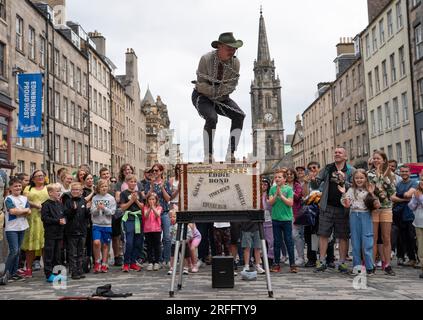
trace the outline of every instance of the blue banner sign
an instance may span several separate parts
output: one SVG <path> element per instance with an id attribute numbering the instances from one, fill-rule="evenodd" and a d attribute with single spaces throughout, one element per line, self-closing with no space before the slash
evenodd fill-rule
<path id="1" fill-rule="evenodd" d="M 36 138 L 42 136 L 42 97 L 43 93 L 42 74 L 18 74 L 19 98 L 19 108 L 18 131 L 17 136 L 20 138 Z"/>

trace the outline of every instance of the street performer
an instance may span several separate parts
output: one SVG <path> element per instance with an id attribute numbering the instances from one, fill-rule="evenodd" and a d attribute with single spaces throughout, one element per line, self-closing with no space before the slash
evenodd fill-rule
<path id="1" fill-rule="evenodd" d="M 239 143 L 245 114 L 240 108 L 229 96 L 235 89 L 238 83 L 239 77 L 240 63 L 238 59 L 235 55 L 237 49 L 243 45 L 242 40 L 236 40 L 231 32 L 227 32 L 220 35 L 218 40 L 212 42 L 211 46 L 217 50 L 212 51 L 202 56 L 197 71 L 197 81 L 193 81 L 195 88 L 192 95 L 192 101 L 200 115 L 205 121 L 203 134 L 204 152 L 204 162 L 209 163 L 213 162 L 213 143 L 216 126 L 218 119 L 218 114 L 230 118 L 232 122 L 231 124 L 229 144 L 225 160 L 229 162 L 235 162 L 235 158 L 234 154 Z"/>

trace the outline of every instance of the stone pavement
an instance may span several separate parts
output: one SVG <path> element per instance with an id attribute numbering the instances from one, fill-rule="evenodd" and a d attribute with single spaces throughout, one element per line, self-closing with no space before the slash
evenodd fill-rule
<path id="1" fill-rule="evenodd" d="M 274 299 L 268 298 L 265 276 L 260 274 L 257 280 L 249 282 L 243 281 L 239 275 L 235 277 L 235 289 L 212 289 L 211 284 L 211 266 L 200 268 L 200 272 L 183 277 L 183 287 L 180 292 L 175 285 L 175 298 L 169 298 L 169 291 L 171 279 L 166 270 L 123 273 L 116 267 L 112 267 L 110 272 L 106 274 L 87 274 L 87 279 L 77 280 L 68 280 L 66 289 L 55 290 L 51 284 L 46 283 L 42 271 L 35 272 L 33 278 L 22 281 L 9 283 L 5 286 L 0 286 L 0 300 L 56 300 L 64 296 L 88 296 L 95 292 L 97 287 L 108 283 L 112 284 L 112 290 L 116 292 L 132 292 L 133 296 L 126 299 L 145 300 L 206 300 L 210 299 L 229 300 L 282 300 L 289 300 L 298 299 L 313 300 L 317 299 L 330 300 L 340 299 L 349 300 L 372 300 L 376 299 L 389 300 L 400 300 L 423 299 L 423 280 L 418 277 L 420 270 L 404 267 L 396 267 L 395 261 L 393 265 L 397 275 L 393 277 L 384 274 L 381 270 L 377 270 L 376 275 L 367 279 L 367 289 L 356 290 L 353 286 L 354 277 L 350 275 L 345 275 L 330 269 L 323 273 L 315 274 L 312 269 L 301 268 L 298 274 L 289 274 L 289 268 L 285 265 L 279 274 L 271 273 L 271 277 L 274 295 Z"/>

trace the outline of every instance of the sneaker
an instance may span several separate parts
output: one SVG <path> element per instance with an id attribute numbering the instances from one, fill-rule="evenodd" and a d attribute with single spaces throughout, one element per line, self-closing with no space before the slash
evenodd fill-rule
<path id="1" fill-rule="evenodd" d="M 45 280 L 49 283 L 53 283 L 56 277 L 54 274 L 50 274 L 50 276 Z"/>
<path id="2" fill-rule="evenodd" d="M 125 272 L 129 272 L 130 270 L 130 265 L 128 264 L 124 264 L 122 268 L 122 271 Z"/>
<path id="3" fill-rule="evenodd" d="M 390 265 L 389 265 L 385 267 L 384 271 L 386 275 L 395 276 L 395 273 Z"/>
<path id="4" fill-rule="evenodd" d="M 193 268 L 192 266 L 191 273 L 198 273 L 199 269 L 195 266 Z"/>
<path id="5" fill-rule="evenodd" d="M 158 271 L 160 269 L 160 265 L 157 263 L 156 262 L 153 266 L 153 270 L 156 271 Z"/>
<path id="6" fill-rule="evenodd" d="M 136 264 L 141 267 L 143 266 L 144 260 L 145 259 L 139 258 L 137 259 L 136 260 Z"/>
<path id="7" fill-rule="evenodd" d="M 403 265 L 409 267 L 413 267 L 413 269 L 416 264 L 416 261 L 414 260 L 410 260 L 408 261 Z"/>
<path id="8" fill-rule="evenodd" d="M 287 257 L 283 256 L 281 258 L 281 264 L 285 264 L 288 265 L 289 263 L 289 259 Z"/>
<path id="9" fill-rule="evenodd" d="M 119 266 L 119 267 L 123 265 L 123 258 L 122 256 L 118 256 L 114 258 L 114 266 Z"/>
<path id="10" fill-rule="evenodd" d="M 153 269 L 153 264 L 151 263 L 149 263 L 146 270 L 148 271 L 152 271 Z"/>
<path id="11" fill-rule="evenodd" d="M 131 265 L 130 263 L 130 270 L 133 270 L 138 272 L 141 271 L 141 267 L 139 267 L 136 263 L 132 263 Z"/>
<path id="12" fill-rule="evenodd" d="M 303 266 L 304 264 L 304 259 L 303 258 L 299 258 L 295 261 L 295 265 L 299 266 Z"/>
<path id="13" fill-rule="evenodd" d="M 1 276 L 0 277 L 0 285 L 7 285 L 9 278 L 9 272 L 7 271 Z"/>
<path id="14" fill-rule="evenodd" d="M 81 279 L 79 274 L 72 274 L 71 279 L 76 280 L 77 280 Z"/>
<path id="15" fill-rule="evenodd" d="M 316 269 L 314 271 L 315 273 L 319 272 L 323 272 L 327 269 L 327 265 L 326 264 L 319 261 L 317 261 L 316 265 Z"/>
<path id="16" fill-rule="evenodd" d="M 376 267 L 378 268 L 382 268 L 382 261 L 380 260 L 376 263 Z"/>
<path id="17" fill-rule="evenodd" d="M 281 268 L 279 264 L 274 264 L 271 269 L 270 271 L 272 272 L 279 273 L 281 270 Z"/>
<path id="18" fill-rule="evenodd" d="M 310 260 L 308 260 L 306 264 L 303 266 L 306 268 L 314 268 L 316 267 L 316 263 Z"/>
<path id="19" fill-rule="evenodd" d="M 265 271 L 261 266 L 260 264 L 257 264 L 255 267 L 258 274 L 264 274 L 265 272 Z"/>
<path id="20" fill-rule="evenodd" d="M 32 265 L 32 269 L 33 271 L 37 271 L 41 270 L 41 265 L 39 260 L 35 260 Z"/>
<path id="21" fill-rule="evenodd" d="M 189 273 L 188 268 L 184 267 L 183 272 L 184 275 L 188 275 Z"/>
<path id="22" fill-rule="evenodd" d="M 172 275 L 173 274 L 173 270 L 171 267 L 167 273 L 167 275 Z"/>
<path id="23" fill-rule="evenodd" d="M 25 275 L 26 273 L 24 269 L 18 269 L 16 274 L 20 275 L 21 276 L 25 277 Z"/>
<path id="24" fill-rule="evenodd" d="M 25 270 L 25 276 L 24 274 L 25 278 L 32 278 L 33 274 L 32 276 L 32 269 L 29 269 Z"/>
<path id="25" fill-rule="evenodd" d="M 198 269 L 204 266 L 204 264 L 202 260 L 200 259 L 198 259 L 196 266 Z"/>
<path id="26" fill-rule="evenodd" d="M 16 281 L 24 281 L 25 279 L 26 278 L 22 276 L 16 273 L 16 274 L 10 277 L 9 280 Z"/>
<path id="27" fill-rule="evenodd" d="M 94 270 L 93 270 L 96 275 L 98 273 L 101 272 L 101 267 L 102 267 L 100 263 L 95 263 L 94 268 Z"/>
<path id="28" fill-rule="evenodd" d="M 338 271 L 342 273 L 347 273 L 348 271 L 348 265 L 347 267 L 346 263 L 343 263 L 338 266 Z"/>
<path id="29" fill-rule="evenodd" d="M 367 276 L 374 276 L 376 271 L 376 268 L 372 268 L 374 269 L 366 270 Z"/>
<path id="30" fill-rule="evenodd" d="M 290 265 L 290 273 L 298 273 L 298 267 L 296 265 L 292 265 L 291 267 Z"/>
<path id="31" fill-rule="evenodd" d="M 400 266 L 404 266 L 405 264 L 405 260 L 403 258 L 399 258 L 397 262 L 397 265 Z"/>
<path id="32" fill-rule="evenodd" d="M 107 273 L 109 268 L 108 269 L 108 265 L 104 264 L 102 265 L 101 266 L 101 272 L 103 273 Z"/>
<path id="33" fill-rule="evenodd" d="M 250 268 L 250 266 L 249 265 L 245 265 L 243 268 L 242 272 L 249 272 Z"/>

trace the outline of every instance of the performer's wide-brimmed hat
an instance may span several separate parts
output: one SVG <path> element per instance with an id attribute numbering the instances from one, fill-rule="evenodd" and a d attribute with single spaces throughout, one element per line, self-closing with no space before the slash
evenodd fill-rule
<path id="1" fill-rule="evenodd" d="M 218 40 L 212 42 L 211 45 L 214 48 L 218 48 L 218 44 L 224 44 L 233 48 L 239 49 L 238 48 L 242 47 L 243 43 L 243 41 L 241 40 L 236 40 L 232 32 L 225 32 L 227 33 L 223 33 L 220 35 Z"/>

